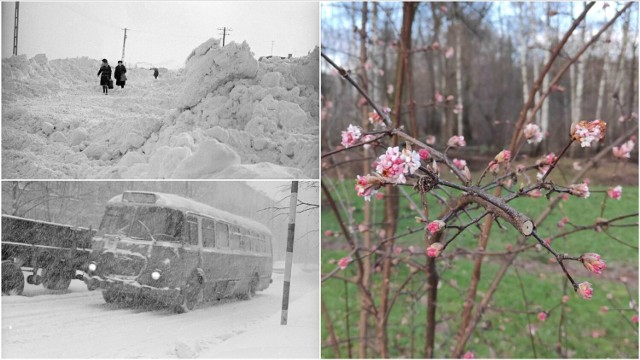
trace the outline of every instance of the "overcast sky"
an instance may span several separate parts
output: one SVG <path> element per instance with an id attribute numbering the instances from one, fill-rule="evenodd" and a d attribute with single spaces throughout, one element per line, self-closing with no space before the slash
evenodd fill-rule
<path id="1" fill-rule="evenodd" d="M 246 40 L 257 57 L 271 54 L 285 56 L 290 53 L 296 56 L 303 56 L 319 44 L 319 15 L 317 2 L 287 1 L 283 2 L 263 1 L 197 1 L 109 2 L 105 1 L 87 2 L 30 2 L 20 1 L 19 13 L 18 54 L 25 54 L 30 58 L 43 52 L 50 59 L 69 58 L 86 56 L 93 59 L 107 58 L 112 64 L 121 58 L 124 33 L 123 28 L 128 27 L 125 54 L 125 64 L 143 63 L 173 68 L 182 67 L 191 50 L 211 37 L 222 38 L 218 28 L 227 27 L 233 29 L 225 42 L 241 42 Z M 12 56 L 15 3 L 2 1 L 2 58 Z"/>

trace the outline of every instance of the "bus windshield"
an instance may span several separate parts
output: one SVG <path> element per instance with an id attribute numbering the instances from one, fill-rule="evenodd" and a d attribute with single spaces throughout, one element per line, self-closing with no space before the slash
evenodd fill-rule
<path id="1" fill-rule="evenodd" d="M 99 229 L 99 234 L 119 234 L 138 239 L 151 240 L 151 234 L 157 241 L 179 241 L 182 235 L 183 219 L 183 215 L 180 211 L 171 209 L 149 206 L 112 206 L 107 208 Z"/>

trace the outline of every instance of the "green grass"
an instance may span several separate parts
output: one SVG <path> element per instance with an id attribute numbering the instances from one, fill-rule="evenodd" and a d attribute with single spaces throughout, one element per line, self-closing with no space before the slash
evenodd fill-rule
<path id="1" fill-rule="evenodd" d="M 570 290 L 565 322 L 567 337 L 564 347 L 570 350 L 570 357 L 587 358 L 615 357 L 622 358 L 638 358 L 637 328 L 628 322 L 635 311 L 600 313 L 601 306 L 628 308 L 629 296 L 624 284 L 619 281 L 620 276 L 629 276 L 630 291 L 636 301 L 638 251 L 612 240 L 605 234 L 587 230 L 554 241 L 552 246 L 558 251 L 576 255 L 586 252 L 598 252 L 607 262 L 606 277 L 589 274 L 578 262 L 570 262 L 567 267 L 577 282 L 590 281 L 595 293 L 591 301 L 582 300 Z M 499 312 L 488 310 L 483 317 L 483 326 L 477 328 L 467 346 L 477 357 L 532 358 L 533 354 L 527 329 L 527 316 L 521 313 Z M 473 265 L 471 258 L 458 257 L 449 262 L 438 260 L 438 267 L 443 285 L 438 291 L 438 327 L 436 337 L 436 357 L 448 356 L 457 331 L 462 301 Z M 391 313 L 389 321 L 389 343 L 392 357 L 410 357 L 411 338 L 415 340 L 413 357 L 421 357 L 424 351 L 425 298 L 423 289 L 426 280 L 419 274 L 408 285 Z M 560 303 L 563 293 L 564 277 L 557 264 L 548 262 L 550 255 L 545 251 L 530 250 L 520 255 L 516 261 L 525 289 L 530 311 L 550 310 Z M 353 339 L 352 348 L 356 356 L 358 331 L 357 322 L 359 314 L 357 288 L 350 284 L 346 288 L 342 280 L 332 279 L 322 284 L 322 298 L 327 307 L 340 341 L 346 341 L 347 335 L 345 299 L 349 299 L 349 337 Z M 567 215 L 573 225 L 589 225 L 600 215 L 600 207 L 604 194 L 594 192 L 589 199 L 570 198 L 562 203 L 537 230 L 543 238 L 560 232 L 555 223 Z M 540 322 L 534 314 L 530 315 L 531 322 L 538 328 L 535 337 L 537 357 L 558 357 L 555 351 L 561 308 L 556 306 L 545 323 Z M 521 311 L 525 309 L 518 279 L 512 266 L 501 283 L 492 301 L 492 306 Z M 335 269 L 334 261 L 346 255 L 349 249 L 343 236 L 331 237 L 323 236 L 322 269 L 325 274 Z M 603 218 L 638 212 L 638 187 L 625 186 L 622 200 L 608 200 Z M 504 251 L 508 243 L 514 245 L 519 234 L 503 221 L 504 230 L 494 226 L 487 251 Z M 512 202 L 513 206 L 533 219 L 546 207 L 547 199 L 522 198 Z M 501 263 L 501 257 L 486 257 L 483 267 L 479 295 L 483 295 Z M 418 227 L 408 201 L 401 196 L 398 232 Z M 638 246 L 638 227 L 609 228 L 611 234 L 630 245 Z M 478 229 L 463 233 L 445 252 L 452 252 L 457 247 L 475 250 Z M 325 230 L 340 231 L 335 218 L 328 206 L 323 206 L 321 228 Z M 401 264 L 394 268 L 391 280 L 392 288 L 397 288 L 409 273 L 408 267 Z M 422 232 L 397 239 L 397 244 L 405 248 L 410 245 L 423 247 Z M 357 198 L 353 212 L 354 224 L 362 222 L 362 198 Z M 374 222 L 382 220 L 382 202 L 373 200 Z M 380 274 L 374 273 L 373 294 L 378 302 Z M 431 214 L 439 213 L 439 205 L 429 196 Z M 335 357 L 330 347 L 322 346 L 322 356 L 327 358 Z M 354 265 L 339 273 L 344 276 L 355 275 Z M 345 181 L 345 199 L 352 188 L 352 181 Z M 326 326 L 322 326 L 323 345 L 328 338 Z M 342 343 L 341 356 L 347 357 L 346 343 Z M 414 260 L 424 263 L 424 256 L 415 256 Z M 637 216 L 622 222 L 637 223 Z M 610 293 L 617 305 L 606 299 Z M 591 337 L 594 331 L 600 332 L 601 336 Z M 607 188 L 593 186 L 592 191 Z M 413 197 L 415 202 L 420 203 L 418 195 Z"/>

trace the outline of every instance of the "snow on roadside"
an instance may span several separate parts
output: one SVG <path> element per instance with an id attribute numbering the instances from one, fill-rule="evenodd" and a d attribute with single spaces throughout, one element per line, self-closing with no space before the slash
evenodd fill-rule
<path id="1" fill-rule="evenodd" d="M 3 171 L 5 178 L 316 178 L 318 174 L 318 49 L 305 57 L 288 59 L 272 58 L 259 61 L 254 58 L 247 43 L 233 43 L 221 48 L 218 40 L 211 39 L 196 48 L 188 57 L 185 68 L 176 72 L 164 71 L 156 81 L 147 69 L 128 69 L 128 82 L 124 89 L 114 88 L 106 98 L 100 92 L 96 75 L 99 61 L 84 58 L 47 61 L 45 54 L 28 60 L 23 55 L 2 60 L 3 128 Z"/>

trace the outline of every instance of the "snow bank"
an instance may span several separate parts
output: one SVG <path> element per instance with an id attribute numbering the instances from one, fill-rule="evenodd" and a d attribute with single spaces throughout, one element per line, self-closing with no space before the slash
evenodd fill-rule
<path id="1" fill-rule="evenodd" d="M 28 59 L 23 55 L 2 60 L 3 126 L 3 172 L 6 178 L 291 178 L 318 178 L 319 123 L 318 118 L 318 49 L 303 58 L 284 59 L 276 58 L 256 60 L 247 43 L 233 43 L 221 48 L 218 40 L 210 39 L 192 51 L 188 57 L 184 68 L 177 72 L 163 72 L 156 81 L 148 69 L 129 68 L 126 88 L 110 90 L 109 96 L 102 96 L 97 75 L 100 62 L 86 58 L 55 60 L 49 61 L 44 54 Z"/>

